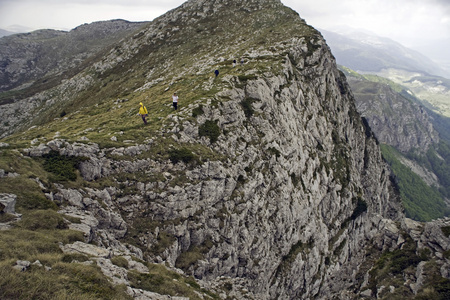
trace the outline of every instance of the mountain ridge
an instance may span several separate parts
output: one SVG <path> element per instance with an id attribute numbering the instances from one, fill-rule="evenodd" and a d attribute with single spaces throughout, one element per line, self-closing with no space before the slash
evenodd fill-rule
<path id="1" fill-rule="evenodd" d="M 122 20 L 113 20 L 81 25 L 68 32 L 53 30 L 39 30 L 28 33 L 24 33 L 3 37 L 0 41 L 2 51 L 0 53 L 1 76 L 0 81 L 0 91 L 7 91 L 25 85 L 29 85 L 43 77 L 57 76 L 69 69 L 72 69 L 97 52 L 102 48 L 106 47 L 110 44 L 116 42 L 130 32 L 141 27 L 145 23 L 134 23 Z"/>
<path id="2" fill-rule="evenodd" d="M 355 97 L 358 110 L 367 121 L 382 146 L 383 156 L 389 161 L 400 187 L 403 202 L 406 208 L 406 215 L 416 220 L 427 221 L 448 215 L 448 195 L 447 191 L 448 181 L 447 176 L 440 169 L 446 169 L 446 154 L 442 151 L 449 140 L 442 128 L 446 126 L 445 119 L 441 120 L 442 124 L 436 123 L 437 115 L 421 104 L 420 100 L 416 99 L 409 90 L 384 78 L 372 75 L 360 75 L 344 67 L 340 67 L 346 75 Z M 440 152 L 439 168 L 436 168 L 436 163 L 430 164 L 429 160 L 436 161 L 434 151 Z"/>
<path id="3" fill-rule="evenodd" d="M 342 34 L 326 30 L 321 30 L 337 59 L 340 64 L 350 68 L 358 72 L 376 73 L 386 69 L 401 69 L 412 72 L 424 72 L 426 76 L 428 74 L 437 76 L 450 77 L 450 74 L 430 59 L 417 51 L 408 48 L 388 38 L 382 37 L 372 34 L 364 33 L 356 31 L 350 33 Z"/>
<path id="4" fill-rule="evenodd" d="M 132 297 L 158 297 L 149 292 L 177 297 L 185 294 L 166 286 L 179 282 L 194 288 L 193 298 L 220 298 L 253 299 L 284 299 L 386 297 L 405 293 L 409 296 L 436 294 L 429 287 L 441 287 L 423 270 L 409 277 L 410 283 L 404 285 L 404 273 L 412 274 L 419 264 L 446 268 L 448 263 L 443 252 L 448 251 L 447 219 L 424 225 L 404 218 L 396 187 L 371 130 L 361 119 L 345 77 L 337 68 L 333 55 L 320 34 L 278 1 L 239 1 L 198 1 L 191 1 L 157 19 L 113 47 L 103 56 L 54 88 L 23 99 L 34 106 L 29 110 L 41 118 L 33 123 L 23 119 L 24 127 L 2 139 L 2 181 L 9 185 L 0 185 L 0 192 L 16 195 L 18 211 L 23 214 L 22 228 L 40 233 L 41 227 L 33 227 L 33 220 L 55 218 L 56 211 L 64 218 L 61 222 L 80 234 L 70 236 L 53 257 L 42 262 L 55 270 L 81 268 L 80 259 L 94 264 Z M 150 109 L 149 125 L 145 126 L 136 114 L 141 101 Z M 175 91 L 180 96 L 179 110 L 171 110 L 171 96 Z M 376 261 L 381 257 L 396 272 L 391 276 Z M 60 233 L 65 227 L 57 222 L 46 235 Z M 33 267 L 19 276 L 41 276 Z M 23 191 L 23 182 L 27 183 L 36 197 L 30 196 Z M 15 253 L 2 252 L 10 262 L 16 259 Z M 427 248 L 430 255 L 419 258 L 417 252 Z M 244 64 L 233 66 L 233 59 L 244 58 Z M 26 253 L 21 259 L 33 260 L 35 255 Z M 164 270 L 176 271 L 166 278 Z M 6 273 L 12 264 L 2 265 Z M 149 273 L 156 268 L 163 274 Z M 25 294 L 28 289 L 16 289 Z"/>

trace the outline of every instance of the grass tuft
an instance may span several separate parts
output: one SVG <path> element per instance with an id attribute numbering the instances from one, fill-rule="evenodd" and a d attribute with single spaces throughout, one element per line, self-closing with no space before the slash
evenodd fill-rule
<path id="1" fill-rule="evenodd" d="M 18 222 L 18 226 L 19 226 L 25 229 L 34 231 L 42 229 L 46 230 L 57 229 L 68 229 L 67 225 L 64 220 L 63 216 L 52 210 L 38 210 L 32 211 L 24 214 L 22 220 Z"/>

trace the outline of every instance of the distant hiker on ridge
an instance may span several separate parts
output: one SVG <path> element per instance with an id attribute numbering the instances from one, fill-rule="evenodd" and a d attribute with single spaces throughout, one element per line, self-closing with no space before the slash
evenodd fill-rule
<path id="1" fill-rule="evenodd" d="M 173 106 L 176 111 L 177 109 L 178 97 L 176 93 L 174 93 L 172 97 L 173 99 Z"/>
<path id="2" fill-rule="evenodd" d="M 216 78 L 219 74 L 219 70 L 215 70 L 214 74 L 215 72 L 215 76 Z"/>
<path id="3" fill-rule="evenodd" d="M 237 66 L 236 65 L 236 59 L 234 59 L 233 62 L 233 67 Z"/>
<path id="4" fill-rule="evenodd" d="M 146 108 L 141 101 L 140 103 L 139 116 L 140 114 L 145 125 L 146 124 L 147 126 L 146 116 L 147 118 L 148 112 Z"/>

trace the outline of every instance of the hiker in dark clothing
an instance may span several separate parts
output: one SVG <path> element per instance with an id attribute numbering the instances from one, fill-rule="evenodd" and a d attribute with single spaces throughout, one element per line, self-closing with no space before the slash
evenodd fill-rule
<path id="1" fill-rule="evenodd" d="M 219 71 L 218 70 L 215 70 L 214 74 L 215 72 L 215 76 L 216 78 L 219 74 Z"/>

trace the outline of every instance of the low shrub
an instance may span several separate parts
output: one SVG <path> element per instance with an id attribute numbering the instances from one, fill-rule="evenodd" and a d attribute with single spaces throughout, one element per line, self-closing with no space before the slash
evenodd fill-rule
<path id="1" fill-rule="evenodd" d="M 207 120 L 203 124 L 199 126 L 199 131 L 198 129 L 199 136 L 204 136 L 209 137 L 211 143 L 213 143 L 217 141 L 220 134 L 220 129 L 218 125 L 217 126 L 217 121 Z"/>
<path id="2" fill-rule="evenodd" d="M 84 160 L 86 158 L 64 156 L 60 155 L 59 152 L 52 150 L 47 154 L 43 155 L 44 161 L 43 165 L 45 170 L 53 174 L 54 176 L 53 181 L 75 181 L 77 177 L 76 170 L 80 161 Z"/>
<path id="3" fill-rule="evenodd" d="M 185 162 L 183 163 L 188 163 L 194 160 L 195 160 L 195 156 L 189 149 L 185 148 L 180 148 L 182 149 L 173 149 L 169 150 L 169 159 L 175 164 L 181 161 Z"/>
<path id="4" fill-rule="evenodd" d="M 129 264 L 127 259 L 121 256 L 115 256 L 111 258 L 111 262 L 115 265 L 123 268 L 128 269 Z"/>
<path id="5" fill-rule="evenodd" d="M 181 269 L 187 271 L 191 265 L 194 265 L 197 261 L 202 259 L 203 255 L 198 247 L 194 247 L 189 250 L 189 251 L 181 253 L 179 257 L 177 258 L 176 263 L 176 267 Z"/>
<path id="6" fill-rule="evenodd" d="M 257 77 L 255 74 L 250 74 L 248 75 L 239 75 L 238 77 L 239 81 L 244 82 L 246 82 L 250 80 L 254 80 L 258 78 Z"/>
<path id="7" fill-rule="evenodd" d="M 441 227 L 441 230 L 445 236 L 448 236 L 446 237 L 450 236 L 450 226 L 443 226 L 445 227 Z"/>
<path id="8" fill-rule="evenodd" d="M 165 251 L 168 248 L 174 243 L 176 239 L 172 234 L 162 231 L 161 231 L 157 237 L 157 241 L 151 248 L 152 253 L 158 255 Z"/>
<path id="9" fill-rule="evenodd" d="M 203 106 L 201 105 L 197 106 L 199 107 L 194 108 L 192 112 L 192 116 L 195 118 L 200 115 L 203 115 L 204 113 Z"/>
<path id="10" fill-rule="evenodd" d="M 254 101 L 253 99 L 247 98 L 240 102 L 241 107 L 242 106 L 245 115 L 248 119 L 252 117 L 254 113 L 254 108 L 253 110 L 252 104 Z"/>

